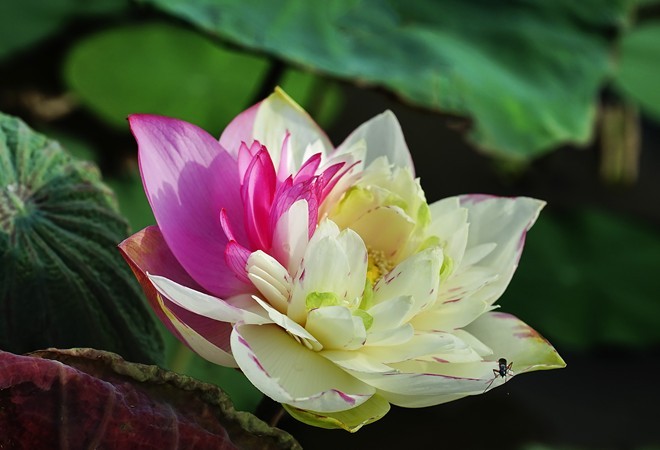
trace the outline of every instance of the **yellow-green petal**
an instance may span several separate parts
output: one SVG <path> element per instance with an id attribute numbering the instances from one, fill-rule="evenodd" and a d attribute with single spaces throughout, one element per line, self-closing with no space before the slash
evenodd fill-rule
<path id="1" fill-rule="evenodd" d="M 350 432 L 356 432 L 362 427 L 378 420 L 384 416 L 390 409 L 390 404 L 382 397 L 378 395 L 373 395 L 368 401 L 357 407 L 344 411 L 332 413 L 323 413 L 301 409 L 285 404 L 282 405 L 289 414 L 296 419 L 304 423 L 309 425 L 327 429 L 343 429 Z"/>

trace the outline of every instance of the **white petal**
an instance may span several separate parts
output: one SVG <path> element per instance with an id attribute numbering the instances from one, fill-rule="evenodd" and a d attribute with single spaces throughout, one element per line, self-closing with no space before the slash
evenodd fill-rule
<path id="1" fill-rule="evenodd" d="M 344 306 L 355 307 L 360 301 L 366 278 L 367 258 L 366 248 L 357 234 L 349 229 L 340 232 L 336 225 L 332 221 L 324 220 L 314 234 L 306 250 L 304 259 L 294 282 L 289 308 L 287 314 L 299 323 L 304 324 L 307 316 L 306 299 L 310 293 L 334 293 Z"/>
<path id="2" fill-rule="evenodd" d="M 279 167 L 279 162 L 282 144 L 287 132 L 290 133 L 289 143 L 290 147 L 288 164 L 288 173 L 294 173 L 302 164 L 304 160 L 304 153 L 309 145 L 319 141 L 318 148 L 324 150 L 325 156 L 334 148 L 323 131 L 305 111 L 283 91 L 277 87 L 274 93 L 260 103 L 255 119 L 253 132 L 254 138 L 267 147 L 274 163 L 275 167 Z"/>
<path id="3" fill-rule="evenodd" d="M 448 211 L 448 206 L 454 204 L 454 202 L 448 202 L 447 199 L 439 201 L 447 203 L 443 203 L 440 208 L 433 208 L 438 202 L 430 205 L 432 220 L 428 230 L 429 235 L 438 236 L 442 243 L 444 253 L 451 258 L 454 267 L 459 267 L 465 251 L 468 239 L 468 211 L 464 208 L 458 207 Z"/>
<path id="4" fill-rule="evenodd" d="M 448 279 L 441 283 L 439 290 L 436 306 L 442 303 L 453 302 L 465 298 L 477 292 L 486 285 L 495 281 L 499 276 L 494 268 L 486 268 L 478 266 L 472 266 L 456 274 L 451 275 Z"/>
<path id="5" fill-rule="evenodd" d="M 406 214 L 402 209 L 397 206 L 386 206 L 384 207 L 377 207 L 368 211 L 349 225 L 351 229 L 355 230 L 364 240 L 367 246 L 375 250 L 384 252 L 387 257 L 391 259 L 395 259 L 400 249 L 404 249 L 411 233 L 415 227 L 415 221 Z"/>
<path id="6" fill-rule="evenodd" d="M 323 347 L 318 340 L 303 327 L 286 315 L 281 313 L 266 302 L 256 296 L 253 296 L 254 300 L 258 302 L 267 312 L 272 323 L 276 324 L 292 335 L 298 338 L 301 344 L 315 350 L 319 350 Z"/>
<path id="7" fill-rule="evenodd" d="M 535 370 L 544 370 L 564 367 L 565 363 L 550 343 L 537 332 L 519 319 L 512 315 L 499 312 L 490 312 L 483 315 L 466 327 L 466 331 L 489 346 L 493 350 L 492 360 L 504 358 L 513 363 L 513 369 L 516 373 L 520 373 Z"/>
<path id="8" fill-rule="evenodd" d="M 432 309 L 421 313 L 411 319 L 410 323 L 414 326 L 416 330 L 439 331 L 452 331 L 456 329 L 464 327 L 492 307 L 485 302 L 480 300 L 472 301 L 472 298 L 466 298 L 459 301 L 437 305 Z"/>
<path id="9" fill-rule="evenodd" d="M 387 364 L 401 362 L 425 356 L 433 355 L 442 351 L 447 348 L 452 348 L 455 340 L 451 335 L 438 333 L 425 333 L 416 335 L 403 344 L 390 346 L 370 346 L 362 348 L 361 353 L 373 360 Z"/>
<path id="10" fill-rule="evenodd" d="M 420 311 L 432 305 L 438 293 L 439 274 L 442 261 L 442 251 L 437 247 L 431 247 L 408 258 L 394 268 L 389 273 L 379 280 L 374 288 L 374 302 L 379 303 L 403 295 L 410 295 L 414 301 L 414 305 L 404 318 L 405 322 Z"/>
<path id="11" fill-rule="evenodd" d="M 445 338 L 448 342 L 442 347 L 438 348 L 436 352 L 416 359 L 424 361 L 432 361 L 444 363 L 452 363 L 481 362 L 482 358 L 469 344 L 459 337 L 455 330 L 450 333 L 440 332 L 432 332 L 429 334 L 437 334 Z"/>
<path id="12" fill-rule="evenodd" d="M 448 197 L 437 201 L 429 205 L 432 217 L 433 218 L 440 217 L 458 210 L 461 209 L 460 198 L 456 196 Z"/>
<path id="13" fill-rule="evenodd" d="M 481 341 L 466 331 L 458 329 L 459 330 L 453 330 L 452 332 L 455 336 L 463 341 L 471 347 L 480 357 L 489 356 L 493 354 L 493 350 Z"/>
<path id="14" fill-rule="evenodd" d="M 476 264 L 492 252 L 498 245 L 494 243 L 486 243 L 477 245 L 466 250 L 462 263 L 464 267 L 470 266 Z"/>
<path id="15" fill-rule="evenodd" d="M 498 279 L 481 290 L 478 295 L 483 300 L 491 304 L 499 298 L 508 285 L 517 266 L 522 250 L 526 233 L 534 223 L 546 202 L 524 197 L 512 198 L 494 197 L 478 195 L 467 195 L 460 198 L 462 206 L 468 209 L 468 219 L 470 227 L 467 249 L 492 242 L 498 245 L 479 262 L 479 266 L 493 268 L 499 275 Z"/>
<path id="16" fill-rule="evenodd" d="M 350 229 L 346 229 L 341 232 L 338 237 L 338 241 L 346 256 L 347 261 L 349 262 L 350 272 L 348 277 L 343 281 L 345 285 L 342 297 L 346 300 L 347 304 L 358 304 L 362 296 L 364 290 L 368 264 L 368 256 L 367 249 L 364 242 L 354 230 Z"/>
<path id="17" fill-rule="evenodd" d="M 373 323 L 369 330 L 370 333 L 388 330 L 398 327 L 404 323 L 404 318 L 408 316 L 415 304 L 413 298 L 409 295 L 404 295 L 388 299 L 377 304 L 366 311 L 373 317 Z"/>
<path id="18" fill-rule="evenodd" d="M 484 268 L 477 266 L 471 266 L 460 273 L 452 275 L 440 285 L 438 297 L 432 308 L 417 315 L 412 322 L 417 330 L 440 330 L 449 331 L 464 327 L 485 312 L 494 308 L 479 295 L 482 289 L 490 283 L 497 281 L 498 277 L 493 268 Z"/>
<path id="19" fill-rule="evenodd" d="M 308 243 L 308 223 L 309 219 L 308 204 L 306 200 L 302 199 L 297 201 L 278 219 L 273 236 L 273 247 L 272 252 L 274 257 L 280 261 L 286 268 L 289 274 L 296 274 Z"/>
<path id="20" fill-rule="evenodd" d="M 416 396 L 431 396 L 460 394 L 464 395 L 472 393 L 483 392 L 492 378 L 486 376 L 482 379 L 475 379 L 446 375 L 439 372 L 440 368 L 457 365 L 452 364 L 418 361 L 408 361 L 400 363 L 391 364 L 392 368 L 397 369 L 397 373 L 371 373 L 349 370 L 349 372 L 357 378 L 379 389 L 379 393 L 387 398 L 389 393 Z"/>
<path id="21" fill-rule="evenodd" d="M 390 367 L 370 358 L 366 355 L 359 351 L 324 350 L 318 353 L 325 357 L 344 369 L 368 373 L 395 373 L 396 371 Z"/>
<path id="22" fill-rule="evenodd" d="M 372 333 L 371 330 L 367 337 L 367 341 L 365 345 L 370 346 L 392 346 L 404 344 L 412 339 L 415 332 L 414 328 L 411 324 L 407 323 L 395 328 L 378 331 Z"/>
<path id="23" fill-rule="evenodd" d="M 257 288 L 266 298 L 272 306 L 282 313 L 286 313 L 288 306 L 288 300 L 290 295 L 291 283 L 289 275 L 287 271 L 276 259 L 260 250 L 251 254 L 247 262 L 247 267 L 248 277 Z"/>
<path id="24" fill-rule="evenodd" d="M 414 173 L 414 166 L 399 123 L 394 114 L 390 111 L 386 111 L 364 123 L 353 132 L 349 136 L 337 149 L 337 153 L 342 153 L 356 142 L 364 140 L 367 146 L 367 157 L 365 163 L 368 166 L 372 161 L 381 156 L 386 156 L 390 162 L 396 166 L 407 167 Z"/>
<path id="25" fill-rule="evenodd" d="M 254 324 L 263 324 L 271 322 L 262 316 L 246 310 L 241 309 L 223 300 L 186 287 L 164 277 L 147 274 L 157 291 L 179 306 L 187 310 L 206 317 L 220 321 L 229 323 L 242 322 Z"/>
<path id="26" fill-rule="evenodd" d="M 170 310 L 165 305 L 160 295 L 158 295 L 157 299 L 163 311 L 172 324 L 180 334 L 187 346 L 196 353 L 205 359 L 213 363 L 227 367 L 239 367 L 231 354 L 213 344 L 206 339 L 192 328 L 183 322 Z"/>
<path id="27" fill-rule="evenodd" d="M 248 325 L 239 325 L 234 328 L 231 339 L 232 351 L 238 364 L 248 378 L 256 387 L 273 400 L 304 409 L 322 412 L 333 412 L 351 409 L 367 401 L 376 392 L 372 387 L 355 379 L 327 359 L 299 344 L 281 329 L 273 325 L 258 326 Z"/>
<path id="28" fill-rule="evenodd" d="M 364 324 L 360 317 L 353 316 L 351 312 L 348 308 L 341 306 L 328 306 L 315 309 L 309 312 L 305 328 L 322 344 L 325 349 L 348 350 L 354 350 L 360 348 L 366 340 L 366 332 Z"/>
<path id="29" fill-rule="evenodd" d="M 428 395 L 406 395 L 400 394 L 388 393 L 384 396 L 388 402 L 394 405 L 409 408 L 419 408 L 438 405 L 440 404 L 449 402 L 463 398 L 471 394 L 450 394 Z"/>

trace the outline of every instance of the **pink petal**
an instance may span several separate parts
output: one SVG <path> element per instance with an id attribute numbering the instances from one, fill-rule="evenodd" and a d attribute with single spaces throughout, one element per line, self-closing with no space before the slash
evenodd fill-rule
<path id="1" fill-rule="evenodd" d="M 234 241 L 230 241 L 227 246 L 225 252 L 225 259 L 228 266 L 240 280 L 247 284 L 252 284 L 247 275 L 247 262 L 251 252 L 246 248 Z"/>
<path id="2" fill-rule="evenodd" d="M 318 221 L 319 195 L 318 188 L 315 184 L 313 179 L 300 183 L 294 183 L 290 176 L 284 183 L 280 185 L 275 195 L 272 206 L 270 216 L 270 229 L 275 230 L 276 225 L 283 213 L 289 209 L 296 201 L 303 199 L 307 201 L 309 217 L 308 224 L 308 233 L 310 238 L 313 233 Z"/>
<path id="3" fill-rule="evenodd" d="M 163 324 L 182 342 L 195 350 L 185 337 L 179 331 L 181 322 L 192 329 L 206 340 L 225 351 L 230 352 L 229 337 L 232 330 L 231 326 L 193 313 L 178 306 L 165 297 L 158 294 L 155 288 L 146 275 L 147 272 L 169 278 L 181 284 L 196 290 L 204 291 L 186 272 L 174 256 L 167 245 L 158 227 L 152 226 L 146 228 L 131 236 L 119 244 L 119 250 L 131 268 L 146 295 L 149 304 Z"/>
<path id="4" fill-rule="evenodd" d="M 294 183 L 304 181 L 314 176 L 321 162 L 322 155 L 319 152 L 306 160 L 298 171 L 294 177 Z"/>
<path id="5" fill-rule="evenodd" d="M 228 241 L 223 232 L 217 216 L 223 207 L 237 222 L 238 240 L 244 239 L 242 217 L 242 210 L 236 161 L 207 133 L 194 125 L 175 119 L 149 115 L 131 115 L 129 119 L 132 131 L 139 145 L 139 161 L 145 190 L 160 229 L 169 247 L 179 262 L 196 281 L 211 293 L 223 297 L 239 292 L 243 286 L 226 267 L 224 249 Z"/>
<path id="6" fill-rule="evenodd" d="M 252 162 L 253 158 L 262 147 L 262 145 L 257 141 L 253 141 L 249 148 L 245 142 L 241 142 L 237 158 L 239 175 L 239 179 L 243 180 L 246 172 Z"/>
<path id="7" fill-rule="evenodd" d="M 240 147 L 242 142 L 251 142 L 255 139 L 253 131 L 255 119 L 261 102 L 247 109 L 235 117 L 225 129 L 220 137 L 219 141 L 220 145 L 228 151 L 232 156 L 237 156 Z"/>
<path id="8" fill-rule="evenodd" d="M 250 241 L 254 248 L 266 250 L 270 248 L 272 236 L 268 228 L 268 219 L 276 187 L 276 176 L 274 166 L 267 149 L 263 145 L 253 158 L 245 173 L 241 188 L 244 207 L 244 217 Z"/>

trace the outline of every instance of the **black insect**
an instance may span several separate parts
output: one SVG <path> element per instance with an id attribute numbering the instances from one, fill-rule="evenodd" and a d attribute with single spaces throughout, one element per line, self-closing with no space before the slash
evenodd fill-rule
<path id="1" fill-rule="evenodd" d="M 493 370 L 494 376 L 492 380 L 488 384 L 484 392 L 486 392 L 491 386 L 495 380 L 499 377 L 503 378 L 505 383 L 508 376 L 512 376 L 513 374 L 512 368 L 513 362 L 509 363 L 507 361 L 505 358 L 500 358 L 498 361 L 498 368 Z"/>

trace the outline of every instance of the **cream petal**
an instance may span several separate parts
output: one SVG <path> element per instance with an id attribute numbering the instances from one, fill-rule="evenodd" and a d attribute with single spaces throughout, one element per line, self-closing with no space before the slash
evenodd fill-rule
<path id="1" fill-rule="evenodd" d="M 324 349 L 355 350 L 363 346 L 367 336 L 364 324 L 361 318 L 353 315 L 348 308 L 341 306 L 327 306 L 315 309 L 309 312 L 305 328 L 323 345 Z"/>
<path id="2" fill-rule="evenodd" d="M 260 250 L 252 253 L 248 259 L 247 266 L 248 277 L 257 288 L 266 298 L 272 306 L 282 313 L 286 313 L 288 306 L 288 301 L 292 284 L 287 270 L 273 257 Z"/>
<path id="3" fill-rule="evenodd" d="M 354 307 L 359 304 L 366 279 L 367 253 L 364 244 L 354 231 L 348 229 L 341 232 L 332 221 L 324 220 L 312 237 L 306 251 L 299 271 L 294 281 L 291 298 L 287 314 L 296 321 L 304 325 L 307 314 L 306 297 L 312 293 L 334 293 L 345 306 Z"/>
<path id="4" fill-rule="evenodd" d="M 367 310 L 374 320 L 369 330 L 370 333 L 385 331 L 396 328 L 404 323 L 404 318 L 408 316 L 415 304 L 411 295 L 403 295 L 380 302 Z"/>
<path id="5" fill-rule="evenodd" d="M 274 325 L 257 326 L 251 325 L 236 325 L 231 337 L 232 352 L 239 366 L 249 380 L 266 395 L 275 401 L 303 409 L 321 412 L 333 412 L 342 411 L 357 407 L 367 401 L 375 392 L 374 388 L 352 377 L 327 359 L 299 344 L 280 328 Z"/>
<path id="6" fill-rule="evenodd" d="M 273 284 L 272 279 L 268 274 L 263 274 L 260 269 L 256 268 L 254 272 L 247 275 L 249 279 L 272 306 L 281 313 L 286 313 L 288 306 L 288 297 L 286 296 Z"/>
<path id="7" fill-rule="evenodd" d="M 451 303 L 465 298 L 470 296 L 481 289 L 486 285 L 495 281 L 499 276 L 493 268 L 485 268 L 477 266 L 473 266 L 468 268 L 460 273 L 452 275 L 448 279 L 441 283 L 436 304 L 437 305 L 444 303 Z"/>
<path id="8" fill-rule="evenodd" d="M 322 350 L 319 354 L 328 359 L 340 367 L 344 369 L 360 372 L 371 373 L 393 373 L 397 372 L 393 368 L 371 358 L 359 351 L 331 350 Z"/>
<path id="9" fill-rule="evenodd" d="M 345 151 L 355 143 L 364 140 L 367 147 L 367 157 L 365 163 L 367 166 L 374 160 L 381 156 L 386 156 L 389 161 L 396 166 L 407 167 L 414 173 L 414 166 L 399 123 L 394 114 L 388 110 L 364 123 L 348 136 L 346 140 L 337 148 L 337 153 L 341 153 Z"/>
<path id="10" fill-rule="evenodd" d="M 377 395 L 381 395 L 390 403 L 397 406 L 409 408 L 419 408 L 433 406 L 449 402 L 463 398 L 471 394 L 450 394 L 428 395 L 409 395 L 379 392 Z"/>
<path id="11" fill-rule="evenodd" d="M 468 211 L 459 205 L 458 198 L 454 197 L 455 198 L 445 199 L 430 205 L 432 220 L 427 232 L 429 235 L 438 236 L 443 244 L 443 250 L 446 256 L 450 258 L 455 268 L 459 267 L 464 255 L 468 239 Z"/>
<path id="12" fill-rule="evenodd" d="M 350 269 L 349 276 L 343 280 L 344 287 L 342 291 L 334 291 L 343 293 L 342 297 L 345 299 L 347 304 L 352 305 L 358 305 L 362 296 L 366 278 L 368 262 L 368 256 L 367 249 L 364 242 L 354 230 L 350 229 L 346 229 L 340 233 L 337 240 L 346 256 Z"/>
<path id="13" fill-rule="evenodd" d="M 415 335 L 403 344 L 387 346 L 369 346 L 361 349 L 361 353 L 371 359 L 387 364 L 395 363 L 409 360 L 425 356 L 433 355 L 448 348 L 453 348 L 455 339 L 449 333 L 426 333 Z"/>
<path id="14" fill-rule="evenodd" d="M 391 346 L 400 345 L 405 343 L 412 339 L 415 331 L 413 325 L 407 323 L 395 328 L 372 332 L 368 333 L 366 344 L 368 346 Z"/>
<path id="15" fill-rule="evenodd" d="M 289 274 L 295 274 L 298 270 L 299 266 L 304 254 L 305 248 L 308 243 L 308 222 L 309 218 L 308 205 L 306 200 L 302 199 L 297 201 L 286 211 L 281 215 L 277 222 L 273 236 L 273 246 L 272 253 L 275 258 L 278 259 L 287 270 Z"/>
<path id="16" fill-rule="evenodd" d="M 410 323 L 414 326 L 416 330 L 433 331 L 452 331 L 456 329 L 464 327 L 492 307 L 483 301 L 477 300 L 473 301 L 468 298 L 459 301 L 437 305 L 432 310 L 424 311 L 411 319 Z"/>
<path id="17" fill-rule="evenodd" d="M 161 309 L 173 327 L 178 333 L 179 338 L 193 351 L 205 359 L 213 363 L 227 367 L 238 367 L 238 366 L 232 355 L 204 338 L 201 334 L 197 333 L 194 329 L 183 322 L 171 311 L 167 308 L 160 295 L 156 296 Z"/>
<path id="18" fill-rule="evenodd" d="M 366 245 L 375 250 L 382 251 L 390 259 L 396 259 L 400 249 L 404 248 L 415 226 L 415 221 L 406 214 L 402 209 L 397 206 L 383 206 L 369 210 L 349 225 L 351 229 L 355 230 L 364 240 Z M 382 225 L 387 223 L 387 227 Z"/>
<path id="19" fill-rule="evenodd" d="M 451 364 L 421 361 L 405 361 L 407 362 L 389 364 L 398 372 L 390 373 L 371 373 L 349 370 L 348 372 L 359 379 L 378 389 L 380 394 L 387 398 L 389 393 L 417 396 L 427 395 L 431 396 L 460 394 L 464 395 L 472 393 L 483 392 L 493 377 L 470 378 L 446 375 L 438 371 L 443 367 L 456 365 Z"/>
<path id="20" fill-rule="evenodd" d="M 199 315 L 220 321 L 229 323 L 242 322 L 254 324 L 264 324 L 272 321 L 258 314 L 234 306 L 226 301 L 186 287 L 164 277 L 147 274 L 150 280 L 159 293 L 166 297 L 180 307 Z"/>
<path id="21" fill-rule="evenodd" d="M 256 296 L 253 296 L 254 300 L 266 310 L 271 321 L 282 328 L 296 339 L 303 345 L 309 348 L 316 350 L 322 349 L 321 343 L 303 327 L 286 315 L 281 313 L 266 302 Z"/>
<path id="22" fill-rule="evenodd" d="M 305 111 L 281 89 L 276 88 L 275 92 L 259 104 L 259 107 L 254 120 L 253 137 L 268 148 L 275 167 L 279 166 L 282 145 L 287 132 L 290 133 L 288 159 L 287 164 L 289 173 L 295 173 L 304 161 L 305 152 L 310 144 L 314 144 L 319 150 L 323 149 L 324 156 L 334 149 L 331 143 L 323 131 Z"/>
<path id="23" fill-rule="evenodd" d="M 432 247 L 416 254 L 406 259 L 378 281 L 374 288 L 374 300 L 376 304 L 401 295 L 410 295 L 414 301 L 414 305 L 403 320 L 405 322 L 422 310 L 432 305 L 438 293 L 439 274 L 443 256 L 440 248 Z"/>
<path id="24" fill-rule="evenodd" d="M 315 411 L 307 411 L 284 404 L 283 406 L 288 413 L 298 420 L 309 425 L 329 429 L 343 429 L 350 432 L 355 432 L 364 426 L 382 418 L 390 410 L 390 404 L 382 397 L 374 394 L 368 401 L 357 407 L 344 411 L 333 413 L 322 413 Z"/>
<path id="25" fill-rule="evenodd" d="M 537 332 L 519 319 L 512 315 L 500 312 L 490 312 L 484 314 L 465 328 L 467 332 L 488 345 L 493 351 L 493 360 L 504 358 L 513 363 L 513 369 L 518 373 L 536 370 L 545 370 L 565 367 L 565 363 L 551 344 Z"/>
<path id="26" fill-rule="evenodd" d="M 460 197 L 461 205 L 468 210 L 468 219 L 470 226 L 467 248 L 469 249 L 483 244 L 492 243 L 498 244 L 492 251 L 479 261 L 479 266 L 491 268 L 499 274 L 498 279 L 481 289 L 478 294 L 481 299 L 491 304 L 499 298 L 508 285 L 518 264 L 522 251 L 526 233 L 535 222 L 546 202 L 526 197 L 509 198 L 478 195 L 468 195 Z"/>
<path id="27" fill-rule="evenodd" d="M 493 354 L 493 350 L 484 343 L 471 334 L 466 331 L 461 329 L 452 330 L 452 334 L 470 346 L 478 355 L 482 357 L 489 356 Z"/>

